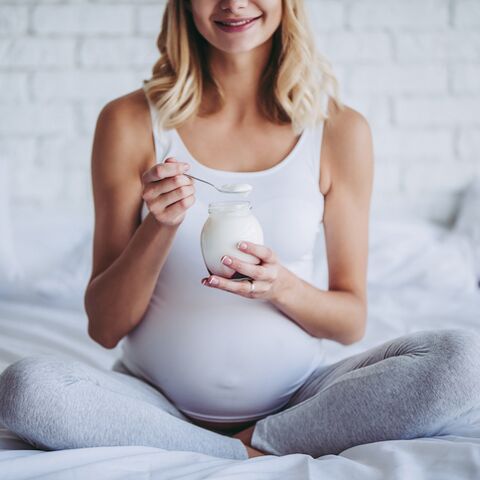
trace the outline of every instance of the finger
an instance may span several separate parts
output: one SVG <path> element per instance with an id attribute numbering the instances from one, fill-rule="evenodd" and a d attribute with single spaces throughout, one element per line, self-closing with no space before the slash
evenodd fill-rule
<path id="1" fill-rule="evenodd" d="M 251 242 L 247 241 L 242 241 L 237 243 L 237 248 L 245 253 L 249 253 L 260 258 L 263 262 L 270 263 L 276 263 L 277 259 L 276 254 L 269 247 Z"/>
<path id="2" fill-rule="evenodd" d="M 263 280 L 268 281 L 271 279 L 271 275 L 267 267 L 260 265 L 251 264 L 240 260 L 235 257 L 231 257 L 226 255 L 221 258 L 221 262 L 225 265 L 232 269 L 249 277 L 256 280 Z"/>
<path id="3" fill-rule="evenodd" d="M 195 193 L 195 189 L 194 185 L 188 185 L 179 187 L 171 191 L 157 197 L 153 199 L 151 203 L 157 205 L 157 208 L 166 208 L 171 205 Z"/>
<path id="4" fill-rule="evenodd" d="M 157 196 L 174 190 L 179 187 L 184 186 L 193 185 L 193 180 L 187 176 L 181 174 L 171 177 L 167 178 L 162 181 L 155 182 L 151 182 L 146 185 L 143 190 L 142 198 L 146 201 L 154 199 Z"/>
<path id="5" fill-rule="evenodd" d="M 175 218 L 183 213 L 194 204 L 195 200 L 195 195 L 191 195 L 184 198 L 168 206 L 165 210 L 166 214 L 170 217 Z"/>
<path id="6" fill-rule="evenodd" d="M 257 295 L 259 292 L 259 284 L 255 282 L 255 290 L 251 293 L 251 285 L 249 281 L 234 281 L 226 279 L 222 277 L 216 276 L 210 276 L 209 278 L 201 280 L 203 285 L 220 289 L 247 297 L 251 297 Z"/>
<path id="7" fill-rule="evenodd" d="M 150 182 L 154 182 L 165 178 L 174 176 L 186 172 L 190 166 L 187 162 L 165 162 L 155 165 L 146 171 L 142 175 L 142 183 L 145 185 Z"/>

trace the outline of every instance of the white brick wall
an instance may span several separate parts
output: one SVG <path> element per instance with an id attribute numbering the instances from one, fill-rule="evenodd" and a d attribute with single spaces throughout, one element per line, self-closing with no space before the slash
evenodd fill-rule
<path id="1" fill-rule="evenodd" d="M 448 223 L 454 215 L 460 191 L 473 176 L 480 173 L 480 0 L 306 0 L 319 49 L 330 59 L 340 81 L 344 102 L 364 114 L 372 125 L 375 147 L 375 181 L 372 211 L 407 208 L 421 216 Z M 160 26 L 164 0 L 0 0 L 0 157 L 10 165 L 15 204 L 36 204 L 39 208 L 80 207 L 91 213 L 90 154 L 94 125 L 101 106 L 109 100 L 141 86 L 157 57 L 155 42 Z"/>

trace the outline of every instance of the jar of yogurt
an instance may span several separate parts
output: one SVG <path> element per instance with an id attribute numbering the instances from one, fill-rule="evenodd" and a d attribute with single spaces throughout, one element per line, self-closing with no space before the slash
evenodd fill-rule
<path id="1" fill-rule="evenodd" d="M 257 257 L 241 251 L 236 246 L 238 242 L 244 240 L 263 245 L 263 231 L 259 222 L 252 212 L 251 201 L 239 200 L 237 201 L 218 201 L 210 203 L 208 209 L 209 215 L 201 231 L 201 249 L 204 261 L 209 273 L 233 279 L 242 279 L 251 278 L 237 272 L 232 276 L 232 270 L 227 266 L 221 263 L 221 258 L 225 255 L 232 256 L 249 263 L 255 264 L 259 261 Z"/>

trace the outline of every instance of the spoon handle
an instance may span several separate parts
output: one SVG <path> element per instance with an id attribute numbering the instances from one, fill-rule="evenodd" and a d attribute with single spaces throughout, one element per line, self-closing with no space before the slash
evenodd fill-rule
<path id="1" fill-rule="evenodd" d="M 209 182 L 201 179 L 189 174 L 184 173 L 184 175 L 207 184 L 213 187 L 218 190 L 218 188 L 216 186 Z"/>

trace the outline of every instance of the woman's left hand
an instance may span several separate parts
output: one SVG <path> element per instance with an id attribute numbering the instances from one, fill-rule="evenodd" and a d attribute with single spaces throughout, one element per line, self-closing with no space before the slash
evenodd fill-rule
<path id="1" fill-rule="evenodd" d="M 251 278 L 252 280 L 235 281 L 217 275 L 213 275 L 202 279 L 202 284 L 211 287 L 217 288 L 241 295 L 248 298 L 259 298 L 269 300 L 275 298 L 279 291 L 283 280 L 284 269 L 278 262 L 276 254 L 269 248 L 263 245 L 245 241 L 238 243 L 237 248 L 244 252 L 257 257 L 260 263 L 256 264 L 247 263 L 235 257 L 231 257 L 226 255 L 221 259 L 222 263 L 226 265 L 233 270 Z M 255 289 L 251 292 L 251 281 L 254 282 Z"/>

